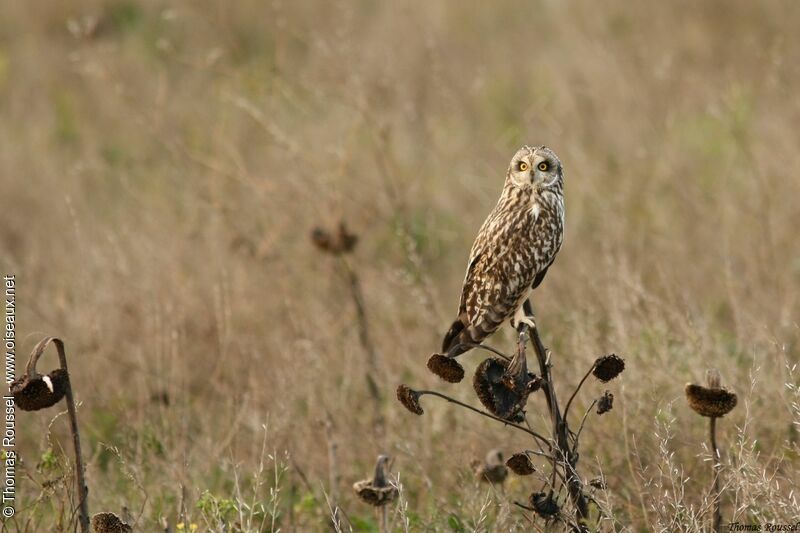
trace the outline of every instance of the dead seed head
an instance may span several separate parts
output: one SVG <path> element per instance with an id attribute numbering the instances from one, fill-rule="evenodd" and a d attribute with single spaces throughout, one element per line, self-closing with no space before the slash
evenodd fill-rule
<path id="1" fill-rule="evenodd" d="M 25 375 L 11 383 L 10 391 L 17 406 L 24 411 L 35 411 L 51 407 L 60 401 L 65 395 L 69 379 L 66 371 L 59 368 L 46 375 L 35 374 L 31 376 Z"/>
<path id="2" fill-rule="evenodd" d="M 132 533 L 132 527 L 120 519 L 116 514 L 109 512 L 103 512 L 94 515 L 91 519 L 91 525 L 94 533 Z"/>
<path id="3" fill-rule="evenodd" d="M 558 504 L 552 496 L 552 494 L 547 494 L 543 492 L 532 493 L 529 499 L 530 504 L 533 508 L 537 515 L 543 518 L 548 519 L 552 518 L 560 513 L 560 508 Z"/>
<path id="4" fill-rule="evenodd" d="M 397 498 L 398 492 L 397 488 L 389 483 L 387 478 L 388 474 L 386 470 L 389 459 L 387 455 L 380 455 L 377 460 L 374 477 L 356 482 L 352 487 L 360 499 L 366 503 L 378 507 L 384 506 L 393 501 Z"/>
<path id="5" fill-rule="evenodd" d="M 494 465 L 488 465 L 476 460 L 471 464 L 479 481 L 494 484 L 502 484 L 505 480 L 508 474 L 508 469 L 504 464 Z"/>
<path id="6" fill-rule="evenodd" d="M 366 503 L 376 507 L 380 507 L 388 504 L 395 500 L 398 494 L 397 488 L 391 485 L 383 487 L 377 487 L 373 485 L 373 480 L 367 479 L 355 483 L 353 486 L 354 490 L 359 498 Z"/>
<path id="7" fill-rule="evenodd" d="M 420 393 L 401 383 L 397 388 L 396 394 L 399 401 L 410 411 L 415 414 L 420 415 L 424 414 L 424 411 L 419 403 Z"/>
<path id="8" fill-rule="evenodd" d="M 602 396 L 598 399 L 597 404 L 597 414 L 601 415 L 611 410 L 613 406 L 614 395 L 610 391 L 606 390 Z"/>
<path id="9" fill-rule="evenodd" d="M 702 416 L 709 417 L 721 417 L 730 412 L 737 404 L 737 398 L 736 394 L 723 388 L 709 388 L 694 384 L 688 384 L 684 387 L 688 405 L 695 411 Z"/>
<path id="10" fill-rule="evenodd" d="M 476 370 L 473 380 L 473 387 L 481 403 L 494 415 L 512 421 L 520 418 L 522 409 L 525 405 L 530 391 L 526 386 L 521 389 L 510 389 L 505 382 L 506 370 L 509 363 L 501 358 L 490 357 L 483 361 Z"/>
<path id="11" fill-rule="evenodd" d="M 603 477 L 598 477 L 590 480 L 589 483 L 590 486 L 598 490 L 604 490 L 608 487 Z"/>
<path id="12" fill-rule="evenodd" d="M 613 379 L 623 372 L 625 365 L 623 359 L 614 354 L 610 354 L 599 358 L 596 361 L 595 366 L 592 372 L 594 376 L 602 382 L 607 382 Z"/>
<path id="13" fill-rule="evenodd" d="M 528 455 L 524 453 L 515 453 L 506 461 L 506 465 L 516 474 L 520 476 L 524 476 L 529 475 L 535 472 L 534 466 Z"/>
<path id="14" fill-rule="evenodd" d="M 357 242 L 358 238 L 355 234 L 350 233 L 343 222 L 340 222 L 336 230 L 330 231 L 321 227 L 314 228 L 311 233 L 311 240 L 322 251 L 336 255 L 351 252 L 354 248 Z"/>
<path id="15" fill-rule="evenodd" d="M 442 354 L 434 353 L 427 362 L 427 366 L 430 371 L 449 383 L 457 383 L 463 380 L 464 374 L 464 369 L 455 359 Z"/>

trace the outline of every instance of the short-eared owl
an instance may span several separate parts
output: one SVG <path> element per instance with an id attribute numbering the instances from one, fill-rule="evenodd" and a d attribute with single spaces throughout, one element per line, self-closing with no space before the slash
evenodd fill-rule
<path id="1" fill-rule="evenodd" d="M 480 343 L 510 317 L 515 326 L 526 319 L 523 306 L 531 291 L 541 283 L 562 244 L 564 223 L 563 177 L 561 162 L 553 151 L 544 146 L 532 147 L 524 146 L 512 157 L 499 201 L 482 226 L 471 250 L 457 317 L 444 338 L 442 349 L 444 353 L 453 356 L 468 351 L 468 347 L 456 347 L 464 343 Z"/>

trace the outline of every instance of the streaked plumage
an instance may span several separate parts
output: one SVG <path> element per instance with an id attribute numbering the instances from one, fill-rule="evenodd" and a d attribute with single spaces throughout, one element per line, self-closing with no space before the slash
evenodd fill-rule
<path id="1" fill-rule="evenodd" d="M 471 250 L 457 317 L 443 340 L 442 352 L 454 356 L 469 349 L 456 347 L 463 343 L 480 343 L 500 327 L 504 321 L 514 317 L 516 322 L 524 319 L 522 307 L 530 292 L 540 284 L 562 245 L 564 222 L 563 179 L 562 165 L 556 154 L 544 146 L 536 147 L 525 146 L 518 150 L 511 161 L 499 201 L 482 226 Z"/>

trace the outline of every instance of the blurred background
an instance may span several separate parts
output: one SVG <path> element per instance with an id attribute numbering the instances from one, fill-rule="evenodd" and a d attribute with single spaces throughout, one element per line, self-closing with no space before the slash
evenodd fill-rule
<path id="1" fill-rule="evenodd" d="M 537 489 L 528 478 L 510 478 L 502 491 L 477 483 L 468 463 L 495 447 L 509 454 L 531 446 L 525 436 L 427 397 L 422 418 L 406 412 L 393 396 L 397 384 L 440 390 L 475 405 L 471 384 L 445 385 L 424 367 L 455 314 L 469 246 L 499 194 L 510 157 L 521 144 L 547 144 L 565 163 L 566 243 L 533 301 L 561 395 L 566 398 L 596 356 L 615 351 L 628 362 L 622 378 L 605 386 L 592 382 L 577 400 L 580 414 L 607 387 L 616 395 L 615 408 L 584 430 L 580 468 L 586 479 L 604 475 L 609 489 L 596 494 L 606 513 L 602 528 L 644 530 L 692 528 L 708 518 L 709 457 L 705 422 L 686 407 L 682 387 L 715 365 L 741 405 L 719 424 L 727 478 L 723 514 L 743 522 L 797 518 L 800 413 L 798 355 L 800 296 L 800 142 L 800 4 L 791 1 L 627 2 L 369 2 L 86 0 L 37 4 L 0 0 L 0 239 L 2 271 L 17 274 L 18 374 L 30 349 L 44 334 L 64 337 L 78 402 L 92 511 L 127 511 L 142 531 L 193 523 L 203 530 L 325 530 L 330 501 L 339 502 L 355 530 L 374 530 L 375 514 L 351 493 L 352 482 L 370 475 L 378 452 L 390 453 L 404 498 L 391 516 L 414 530 L 513 530 L 527 523 L 513 503 Z M 69 530 L 72 487 L 66 422 L 52 412 L 19 413 L 18 512 L 8 531 Z M 334 228 L 342 220 L 360 240 L 351 254 L 337 258 L 312 246 L 312 228 Z M 359 338 L 358 312 L 350 291 L 357 278 L 375 355 L 372 363 Z M 385 429 L 374 428 L 374 404 L 364 377 L 373 367 Z M 541 397 L 528 405 L 534 426 L 548 428 Z M 489 343 L 508 352 L 514 347 L 511 331 L 501 331 Z M 468 377 L 484 355 L 466 357 Z"/>

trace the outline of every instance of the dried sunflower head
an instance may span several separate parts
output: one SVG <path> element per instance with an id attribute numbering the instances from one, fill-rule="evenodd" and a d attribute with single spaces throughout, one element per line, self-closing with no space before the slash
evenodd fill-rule
<path id="1" fill-rule="evenodd" d="M 488 482 L 494 484 L 498 484 L 503 483 L 506 478 L 509 470 L 503 462 L 503 456 L 500 450 L 494 449 L 489 451 L 483 461 L 475 460 L 471 463 L 478 479 L 483 482 Z"/>
<path id="2" fill-rule="evenodd" d="M 358 240 L 357 236 L 349 232 L 344 222 L 340 222 L 336 230 L 330 231 L 324 228 L 318 227 L 314 228 L 311 233 L 311 241 L 321 250 L 335 255 L 352 252 Z"/>
<path id="3" fill-rule="evenodd" d="M 91 525 L 94 533 L 132 533 L 133 530 L 131 526 L 126 523 L 114 513 L 108 512 L 102 512 L 94 515 L 91 519 Z"/>
<path id="4" fill-rule="evenodd" d="M 479 399 L 489 412 L 501 418 L 512 421 L 519 420 L 521 416 L 521 412 L 531 391 L 530 387 L 523 387 L 519 389 L 511 389 L 506 385 L 507 368 L 509 364 L 506 360 L 494 357 L 490 357 L 483 361 L 477 368 L 473 380 L 473 387 Z"/>
<path id="5" fill-rule="evenodd" d="M 397 388 L 396 392 L 398 400 L 410 411 L 415 414 L 420 415 L 425 414 L 419 402 L 421 394 L 405 385 L 401 384 Z"/>
<path id="6" fill-rule="evenodd" d="M 63 398 L 69 385 L 69 378 L 66 371 L 60 368 L 45 375 L 35 373 L 31 375 L 26 374 L 11 383 L 10 391 L 17 406 L 24 411 L 36 411 L 53 406 Z"/>
<path id="7" fill-rule="evenodd" d="M 374 477 L 356 482 L 353 486 L 354 490 L 360 499 L 365 502 L 376 507 L 380 507 L 392 502 L 397 498 L 398 494 L 397 488 L 388 482 L 386 469 L 389 459 L 387 455 L 380 455 L 376 463 L 376 467 Z"/>
<path id="8" fill-rule="evenodd" d="M 529 499 L 529 503 L 533 508 L 537 515 L 543 518 L 548 519 L 552 518 L 559 514 L 560 508 L 557 502 L 553 497 L 552 493 L 548 494 L 543 492 L 532 493 Z"/>
<path id="9" fill-rule="evenodd" d="M 602 396 L 598 399 L 597 404 L 597 414 L 601 415 L 611 410 L 613 406 L 614 395 L 610 391 L 606 390 Z"/>
<path id="10" fill-rule="evenodd" d="M 723 388 L 710 388 L 695 384 L 686 384 L 685 388 L 685 392 L 688 404 L 695 411 L 702 416 L 709 417 L 721 417 L 730 412 L 737 404 L 737 398 L 736 394 Z"/>
<path id="11" fill-rule="evenodd" d="M 596 378 L 603 382 L 607 382 L 618 376 L 625 369 L 625 364 L 623 359 L 614 354 L 610 354 L 597 359 L 592 373 Z"/>
<path id="12" fill-rule="evenodd" d="M 428 369 L 445 381 L 452 383 L 457 383 L 463 380 L 464 374 L 464 369 L 455 359 L 439 353 L 434 353 L 429 359 L 427 363 Z"/>
<path id="13" fill-rule="evenodd" d="M 534 466 L 529 456 L 524 453 L 515 453 L 506 461 L 506 465 L 516 474 L 522 476 L 530 475 L 535 472 Z"/>

